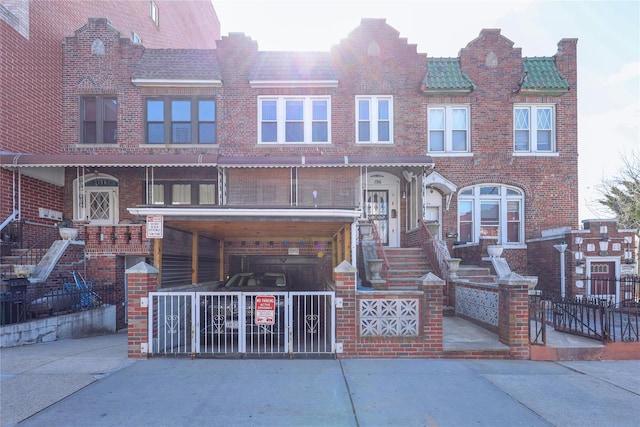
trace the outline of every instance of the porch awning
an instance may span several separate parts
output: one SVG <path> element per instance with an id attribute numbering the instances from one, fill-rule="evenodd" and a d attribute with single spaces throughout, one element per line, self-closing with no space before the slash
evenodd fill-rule
<path id="1" fill-rule="evenodd" d="M 0 158 L 0 165 L 5 168 L 26 167 L 144 167 L 148 166 L 161 167 L 179 167 L 190 166 L 213 167 L 217 166 L 217 154 L 124 154 L 120 155 L 114 154 L 35 154 L 1 153 Z"/>

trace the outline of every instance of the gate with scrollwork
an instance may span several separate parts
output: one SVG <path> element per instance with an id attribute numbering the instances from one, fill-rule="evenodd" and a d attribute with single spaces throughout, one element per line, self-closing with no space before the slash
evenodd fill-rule
<path id="1" fill-rule="evenodd" d="M 327 355 L 335 353 L 335 319 L 334 292 L 151 292 L 149 296 L 148 334 L 149 354 L 160 356 L 252 356 Z M 273 304 L 273 309 L 268 319 L 263 319 L 255 305 L 260 297 L 269 297 Z"/>

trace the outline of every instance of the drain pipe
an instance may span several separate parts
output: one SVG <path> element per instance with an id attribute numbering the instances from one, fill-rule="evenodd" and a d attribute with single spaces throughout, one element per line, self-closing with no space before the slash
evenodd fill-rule
<path id="1" fill-rule="evenodd" d="M 565 251 L 567 248 L 567 244 L 563 242 L 563 243 L 554 246 L 554 248 L 560 252 L 560 264 L 561 286 L 561 298 L 565 298 L 566 291 L 565 282 Z"/>

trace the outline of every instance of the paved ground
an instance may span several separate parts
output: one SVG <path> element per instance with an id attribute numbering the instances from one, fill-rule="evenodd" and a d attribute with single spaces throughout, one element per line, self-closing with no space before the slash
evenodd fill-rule
<path id="1" fill-rule="evenodd" d="M 637 426 L 640 412 L 640 361 L 563 362 L 403 359 L 275 360 L 182 359 L 168 358 L 133 361 L 126 359 L 126 333 L 115 335 L 37 344 L 0 350 L 0 425 L 5 426 L 224 426 L 518 426 Z"/>

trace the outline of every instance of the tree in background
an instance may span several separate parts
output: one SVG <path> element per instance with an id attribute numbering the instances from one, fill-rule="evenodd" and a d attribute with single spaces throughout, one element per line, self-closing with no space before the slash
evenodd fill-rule
<path id="1" fill-rule="evenodd" d="M 603 198 L 597 200 L 600 204 L 608 208 L 616 214 L 619 228 L 634 229 L 640 229 L 640 150 L 633 150 L 630 155 L 623 158 L 624 163 L 619 175 L 607 181 L 603 182 L 601 192 Z"/>

